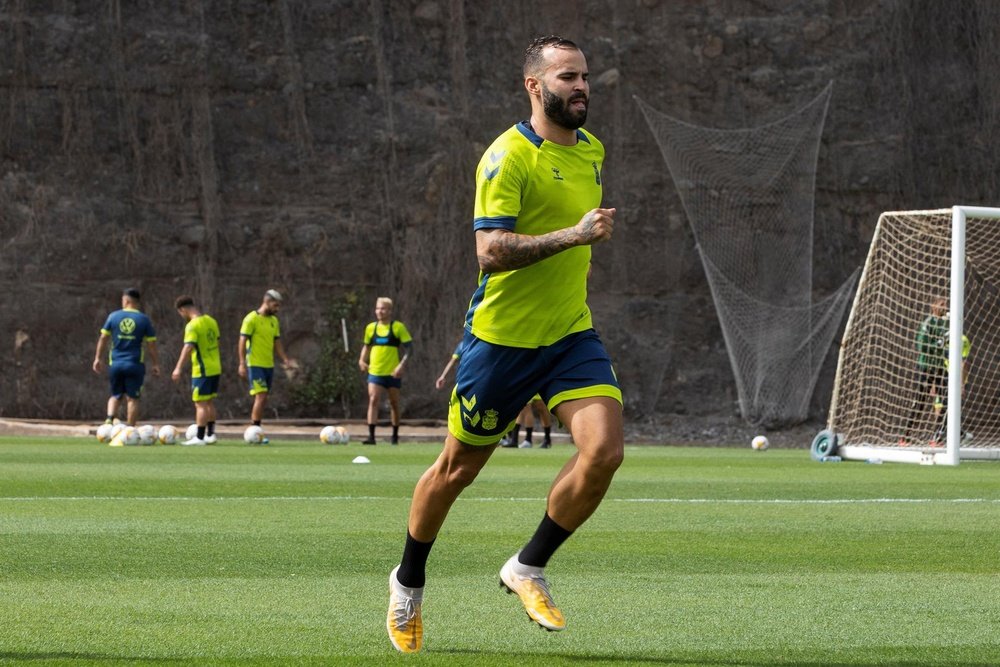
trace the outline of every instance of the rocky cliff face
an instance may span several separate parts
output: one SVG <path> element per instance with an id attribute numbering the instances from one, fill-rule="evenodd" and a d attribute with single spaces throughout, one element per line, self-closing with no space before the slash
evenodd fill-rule
<path id="1" fill-rule="evenodd" d="M 432 381 L 451 353 L 476 276 L 471 227 L 473 171 L 481 151 L 496 135 L 529 113 L 519 74 L 522 49 L 535 35 L 555 32 L 579 41 L 588 55 L 593 84 L 590 128 L 607 145 L 606 201 L 619 209 L 621 222 L 613 242 L 595 249 L 592 302 L 596 320 L 618 366 L 631 419 L 678 414 L 731 416 L 737 410 L 732 375 L 694 242 L 673 184 L 632 95 L 690 123 L 733 128 L 770 122 L 812 99 L 831 79 L 835 84 L 818 164 L 814 286 L 818 298 L 832 291 L 862 262 L 879 211 L 966 203 L 997 204 L 995 42 L 997 11 L 989 1 L 956 3 L 892 0 L 566 1 L 474 3 L 457 0 L 296 0 L 163 3 L 7 0 L 0 4 L 0 284 L 4 314 L 0 321 L 0 415 L 74 418 L 102 415 L 106 387 L 89 369 L 99 327 L 125 285 L 143 289 L 168 369 L 180 349 L 182 322 L 171 309 L 174 296 L 191 292 L 219 321 L 226 339 L 220 417 L 247 413 L 244 384 L 235 376 L 235 348 L 240 320 L 270 286 L 288 294 L 282 321 L 288 351 L 308 363 L 337 329 L 324 319 L 330 303 L 355 290 L 365 302 L 390 294 L 416 339 L 418 354 L 403 391 L 408 416 L 441 416 L 446 398 L 433 392 Z M 150 378 L 145 395 L 145 414 L 179 416 L 189 413 L 188 391 Z M 813 401 L 817 415 L 826 411 L 834 363 L 830 358 Z M 272 404 L 282 417 L 297 413 L 281 377 Z M 356 351 L 364 321 L 348 323 Z"/>

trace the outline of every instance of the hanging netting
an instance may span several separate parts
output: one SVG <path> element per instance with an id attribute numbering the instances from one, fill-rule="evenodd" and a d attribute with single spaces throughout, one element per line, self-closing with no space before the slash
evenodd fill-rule
<path id="1" fill-rule="evenodd" d="M 815 383 L 853 290 L 856 273 L 833 294 L 814 305 L 812 298 L 812 258 L 815 173 L 819 142 L 832 88 L 832 83 L 812 102 L 784 119 L 758 128 L 725 130 L 694 126 L 656 111 L 638 100 L 675 183 L 691 225 L 711 289 L 736 380 L 741 412 L 748 422 L 772 427 L 805 421 Z"/>

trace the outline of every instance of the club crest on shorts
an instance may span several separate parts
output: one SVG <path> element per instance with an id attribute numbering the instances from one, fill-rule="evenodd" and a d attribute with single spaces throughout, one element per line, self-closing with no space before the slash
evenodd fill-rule
<path id="1" fill-rule="evenodd" d="M 496 429 L 499 415 L 497 411 L 493 409 L 487 409 L 483 414 L 482 426 L 484 430 L 489 431 Z"/>

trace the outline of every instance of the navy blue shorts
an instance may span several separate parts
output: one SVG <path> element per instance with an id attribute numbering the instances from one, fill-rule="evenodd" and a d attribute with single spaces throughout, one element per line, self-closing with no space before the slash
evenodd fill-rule
<path id="1" fill-rule="evenodd" d="M 144 364 L 122 362 L 109 366 L 109 374 L 110 396 L 117 398 L 127 395 L 134 399 L 139 399 L 144 382 L 145 368 Z"/>
<path id="2" fill-rule="evenodd" d="M 368 374 L 367 381 L 370 384 L 374 384 L 389 388 L 401 388 L 401 378 L 396 378 L 390 375 L 386 376 L 379 376 Z"/>
<path id="3" fill-rule="evenodd" d="M 192 401 L 197 402 L 210 400 L 218 396 L 220 375 L 214 376 L 198 377 L 193 377 L 191 381 L 192 389 Z"/>
<path id="4" fill-rule="evenodd" d="M 609 357 L 596 331 L 591 329 L 569 335 L 550 346 L 530 349 L 494 345 L 466 333 L 449 410 L 449 431 L 463 443 L 474 445 L 489 445 L 497 443 L 501 436 L 512 428 L 520 411 L 537 392 L 552 412 L 561 402 L 590 397 L 610 397 L 622 403 L 622 394 Z"/>
<path id="5" fill-rule="evenodd" d="M 248 366 L 248 378 L 250 390 L 249 392 L 251 396 L 269 392 L 272 386 L 274 369 L 270 367 L 271 368 Z"/>

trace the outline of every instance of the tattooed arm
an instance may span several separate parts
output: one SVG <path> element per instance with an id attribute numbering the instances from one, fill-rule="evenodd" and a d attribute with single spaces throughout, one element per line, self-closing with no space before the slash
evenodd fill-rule
<path id="1" fill-rule="evenodd" d="M 613 229 L 615 208 L 590 210 L 575 226 L 536 236 L 519 234 L 503 229 L 480 230 L 476 232 L 477 252 L 480 268 L 483 273 L 492 273 L 520 269 L 543 260 L 571 247 L 594 244 L 611 239 Z"/>

